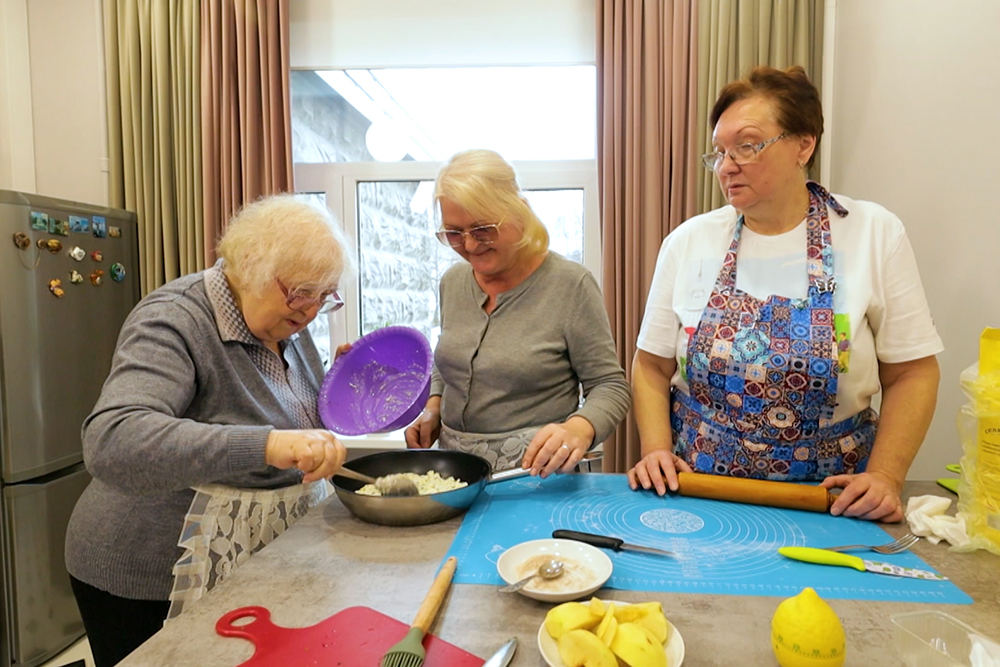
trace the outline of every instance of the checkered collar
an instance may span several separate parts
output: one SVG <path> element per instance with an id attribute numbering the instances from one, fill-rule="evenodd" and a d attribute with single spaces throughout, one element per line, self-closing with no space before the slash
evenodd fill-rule
<path id="1" fill-rule="evenodd" d="M 247 326 L 241 310 L 237 304 L 230 286 L 224 273 L 225 261 L 220 258 L 215 264 L 204 272 L 204 281 L 206 292 L 214 310 L 217 325 L 221 338 L 224 342 L 233 341 L 264 347 L 260 340 L 254 336 Z M 290 341 L 298 337 L 298 333 L 291 336 L 288 340 L 279 342 L 281 349 Z"/>

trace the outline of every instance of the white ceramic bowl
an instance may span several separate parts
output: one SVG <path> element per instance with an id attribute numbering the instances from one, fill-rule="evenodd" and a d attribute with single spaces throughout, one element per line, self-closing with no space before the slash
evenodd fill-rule
<path id="1" fill-rule="evenodd" d="M 530 598 L 546 602 L 563 602 L 588 596 L 600 588 L 610 578 L 613 568 L 610 558 L 598 548 L 574 540 L 556 539 L 549 538 L 524 542 L 507 549 L 498 559 L 497 568 L 500 575 L 509 585 L 537 571 L 540 561 L 555 556 L 564 562 L 564 570 L 561 576 L 551 580 L 535 579 L 518 592 Z"/>
<path id="2" fill-rule="evenodd" d="M 668 622 L 668 636 L 664 646 L 668 667 L 678 667 L 682 665 L 685 654 L 685 647 L 683 639 L 673 624 Z M 538 647 L 543 658 L 550 667 L 566 667 L 559 654 L 557 642 L 546 630 L 543 621 L 538 632 Z M 626 606 L 631 603 L 613 601 L 616 606 Z M 606 605 L 612 601 L 605 600 Z"/>

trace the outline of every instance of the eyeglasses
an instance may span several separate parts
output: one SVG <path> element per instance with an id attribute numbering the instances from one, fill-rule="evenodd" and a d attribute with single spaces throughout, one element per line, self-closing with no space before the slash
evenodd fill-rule
<path id="1" fill-rule="evenodd" d="M 704 166 L 709 170 L 713 170 L 722 165 L 727 153 L 736 165 L 743 165 L 755 162 L 760 152 L 773 143 L 788 136 L 785 132 L 772 139 L 759 143 L 746 143 L 735 146 L 727 151 L 717 151 L 704 154 L 701 157 Z"/>
<path id="2" fill-rule="evenodd" d="M 322 293 L 318 298 L 303 292 L 291 290 L 280 281 L 276 279 L 277 284 L 284 295 L 286 305 L 289 309 L 297 311 L 309 309 L 318 306 L 318 314 L 328 313 L 336 311 L 344 306 L 344 301 L 336 290 Z"/>
<path id="3" fill-rule="evenodd" d="M 489 245 L 495 243 L 499 238 L 499 227 L 505 221 L 501 220 L 500 222 L 477 226 L 466 231 L 447 229 L 441 229 L 434 234 L 442 244 L 448 245 L 453 248 L 464 246 L 466 234 L 471 236 L 476 242 Z"/>

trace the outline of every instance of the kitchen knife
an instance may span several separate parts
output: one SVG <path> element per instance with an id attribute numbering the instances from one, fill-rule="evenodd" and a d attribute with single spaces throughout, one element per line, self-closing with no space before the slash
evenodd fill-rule
<path id="1" fill-rule="evenodd" d="M 506 642 L 484 663 L 482 667 L 506 667 L 512 659 L 516 651 L 517 645 L 517 638 L 513 637 Z"/>
<path id="2" fill-rule="evenodd" d="M 625 543 L 622 539 L 613 537 L 576 531 L 559 529 L 552 532 L 552 538 L 574 540 L 583 542 L 599 548 L 609 548 L 617 551 L 628 550 L 673 557 L 677 556 L 672 552 L 650 547 Z"/>
<path id="3" fill-rule="evenodd" d="M 807 547 L 780 547 L 778 553 L 788 558 L 817 564 L 842 566 L 881 574 L 930 580 L 948 580 L 948 578 L 930 571 L 903 567 L 884 562 L 864 560 L 859 557 L 848 554 Z"/>

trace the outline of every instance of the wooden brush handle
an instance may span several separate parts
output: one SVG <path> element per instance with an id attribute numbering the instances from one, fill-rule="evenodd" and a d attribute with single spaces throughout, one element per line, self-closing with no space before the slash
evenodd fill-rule
<path id="1" fill-rule="evenodd" d="M 678 475 L 680 495 L 704 498 L 826 513 L 836 497 L 823 487 L 792 483 L 681 472 Z"/>
<path id="2" fill-rule="evenodd" d="M 418 628 L 427 633 L 437 614 L 443 600 L 449 589 L 457 564 L 457 558 L 449 557 L 439 571 L 430 589 L 422 603 L 411 627 Z"/>

